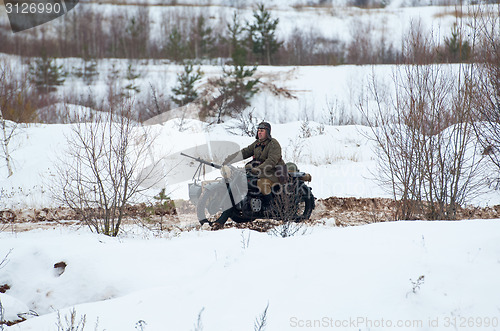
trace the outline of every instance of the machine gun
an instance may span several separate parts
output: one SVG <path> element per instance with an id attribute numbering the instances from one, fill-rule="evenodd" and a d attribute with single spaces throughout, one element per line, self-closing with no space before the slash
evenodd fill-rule
<path id="1" fill-rule="evenodd" d="M 217 164 L 216 164 L 212 162 L 207 161 L 200 158 L 195 157 L 185 154 L 181 152 L 180 155 L 193 159 L 202 164 L 208 165 L 217 169 L 221 169 L 222 167 L 221 165 Z"/>

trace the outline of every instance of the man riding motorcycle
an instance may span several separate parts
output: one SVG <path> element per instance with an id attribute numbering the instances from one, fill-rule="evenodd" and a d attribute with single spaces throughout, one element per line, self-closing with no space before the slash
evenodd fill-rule
<path id="1" fill-rule="evenodd" d="M 256 141 L 240 151 L 230 155 L 226 158 L 223 164 L 227 164 L 238 161 L 237 156 L 242 155 L 242 160 L 253 156 L 253 159 L 245 165 L 245 168 L 258 176 L 257 185 L 263 197 L 263 206 L 264 210 L 268 209 L 270 205 L 272 197 L 271 191 L 273 185 L 279 183 L 285 174 L 281 173 L 287 168 L 282 158 L 281 146 L 277 140 L 271 137 L 271 125 L 267 122 L 261 122 L 257 128 Z"/>

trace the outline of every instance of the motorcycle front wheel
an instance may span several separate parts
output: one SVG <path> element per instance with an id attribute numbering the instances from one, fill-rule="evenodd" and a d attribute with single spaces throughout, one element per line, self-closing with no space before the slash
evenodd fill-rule
<path id="1" fill-rule="evenodd" d="M 198 202 L 197 207 L 197 217 L 201 225 L 207 223 L 211 225 L 215 223 L 218 223 L 222 225 L 226 222 L 230 214 L 230 210 L 223 211 L 220 207 L 220 198 L 216 193 L 209 191 L 205 191 L 201 196 Z"/>

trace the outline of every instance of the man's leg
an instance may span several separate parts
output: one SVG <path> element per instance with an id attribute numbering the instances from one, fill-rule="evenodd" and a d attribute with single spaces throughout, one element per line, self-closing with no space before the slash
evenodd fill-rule
<path id="1" fill-rule="evenodd" d="M 264 210 L 268 209 L 271 203 L 272 196 L 271 191 L 272 181 L 266 178 L 259 178 L 257 182 L 257 185 L 260 191 L 263 196 L 263 208 Z"/>

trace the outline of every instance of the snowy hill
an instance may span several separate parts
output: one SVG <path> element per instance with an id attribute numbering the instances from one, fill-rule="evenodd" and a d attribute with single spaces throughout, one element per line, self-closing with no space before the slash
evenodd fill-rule
<path id="1" fill-rule="evenodd" d="M 436 222 L 391 222 L 360 227 L 334 228 L 328 225 L 306 229 L 306 234 L 284 239 L 246 230 L 229 229 L 215 232 L 197 231 L 185 232 L 176 237 L 154 238 L 142 232 L 119 238 L 91 235 L 85 230 L 59 229 L 14 234 L 7 232 L 0 233 L 0 252 L 12 251 L 0 275 L 0 284 L 10 284 L 8 294 L 43 316 L 29 319 L 25 322 L 5 329 L 11 331 L 31 330 L 42 331 L 56 330 L 57 311 L 64 326 L 71 310 L 75 308 L 78 318 L 86 314 L 87 329 L 96 330 L 120 331 L 137 330 L 143 320 L 143 331 L 195 330 L 199 318 L 204 330 L 249 330 L 267 306 L 267 330 L 283 330 L 308 329 L 312 326 L 348 330 L 400 329 L 411 330 L 442 330 L 455 327 L 466 330 L 498 329 L 500 260 L 500 220 L 486 221 Z M 65 269 L 54 269 L 54 263 L 66 263 Z M 8 302 L 4 295 L 0 294 L 2 301 Z"/>

